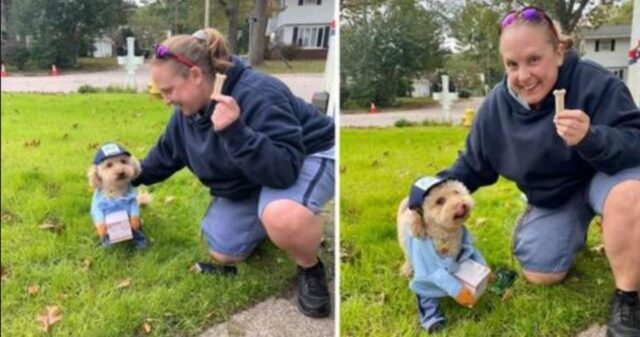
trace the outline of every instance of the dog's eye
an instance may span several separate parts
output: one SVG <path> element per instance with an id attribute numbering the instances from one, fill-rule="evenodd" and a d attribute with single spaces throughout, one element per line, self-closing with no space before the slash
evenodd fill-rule
<path id="1" fill-rule="evenodd" d="M 108 162 L 106 165 L 107 168 L 111 168 L 113 166 L 112 162 Z"/>
<path id="2" fill-rule="evenodd" d="M 120 161 L 122 164 L 126 164 L 126 160 L 125 159 L 121 159 Z"/>
<path id="3" fill-rule="evenodd" d="M 445 200 L 445 198 L 444 197 L 440 197 L 436 200 L 436 204 L 439 205 L 440 205 L 444 204 Z"/>

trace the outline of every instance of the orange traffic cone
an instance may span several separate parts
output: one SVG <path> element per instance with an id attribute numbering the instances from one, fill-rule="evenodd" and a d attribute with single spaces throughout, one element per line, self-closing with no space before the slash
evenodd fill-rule
<path id="1" fill-rule="evenodd" d="M 372 102 L 371 101 L 370 112 L 370 113 L 374 114 L 378 112 L 378 111 L 374 103 Z"/>
<path id="2" fill-rule="evenodd" d="M 59 74 L 59 73 L 56 66 L 54 65 L 53 64 L 50 72 L 51 77 L 52 76 L 58 76 Z"/>
<path id="3" fill-rule="evenodd" d="M 7 77 L 8 75 L 7 71 L 6 71 L 4 63 L 3 65 L 2 63 L 1 68 L 0 77 Z"/>

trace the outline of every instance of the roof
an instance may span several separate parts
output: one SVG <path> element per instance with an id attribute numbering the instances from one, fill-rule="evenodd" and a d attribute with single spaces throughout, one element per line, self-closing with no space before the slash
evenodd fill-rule
<path id="1" fill-rule="evenodd" d="M 626 37 L 631 37 L 631 25 L 611 25 L 609 26 L 602 26 L 596 29 L 585 29 L 583 33 L 583 39 L 603 38 Z"/>

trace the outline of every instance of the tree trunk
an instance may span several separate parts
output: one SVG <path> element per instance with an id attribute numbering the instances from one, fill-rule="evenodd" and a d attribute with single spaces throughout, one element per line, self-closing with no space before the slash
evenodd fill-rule
<path id="1" fill-rule="evenodd" d="M 225 13 L 228 20 L 228 35 L 227 37 L 230 49 L 232 53 L 238 53 L 238 20 L 239 4 L 239 0 L 232 0 L 228 3 L 224 0 L 218 0 L 218 2 L 223 9 Z"/>
<path id="2" fill-rule="evenodd" d="M 249 50 L 250 64 L 253 66 L 258 66 L 264 62 L 264 49 L 266 41 L 267 13 L 267 1 L 263 0 L 254 0 L 254 11 L 250 19 L 251 25 Z"/>

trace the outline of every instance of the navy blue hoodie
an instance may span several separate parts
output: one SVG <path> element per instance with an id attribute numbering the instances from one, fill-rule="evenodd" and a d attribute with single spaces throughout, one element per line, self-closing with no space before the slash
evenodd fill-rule
<path id="1" fill-rule="evenodd" d="M 210 191 L 211 195 L 237 200 L 245 199 L 262 186 L 281 188 L 290 187 L 296 181 L 305 156 L 331 148 L 334 144 L 334 121 L 291 93 L 287 86 L 277 79 L 251 69 L 234 56 L 233 65 L 226 73 L 227 77 L 221 93 L 234 97 L 241 110 L 240 118 L 220 132 L 214 132 L 210 118 L 215 102 L 194 117 L 185 117 L 179 109 L 175 110 L 165 130 L 155 146 L 141 163 L 142 168 L 141 175 L 132 183 L 149 185 L 166 179 L 186 165 Z"/>
<path id="2" fill-rule="evenodd" d="M 506 78 L 490 92 L 480 108 L 476 119 L 466 141 L 466 148 L 450 168 L 437 174 L 442 177 L 458 179 L 472 191 L 482 186 L 494 183 L 500 175 L 515 182 L 531 204 L 542 207 L 554 208 L 560 206 L 573 195 L 584 188 L 596 171 L 613 174 L 623 169 L 640 165 L 640 111 L 634 102 L 628 89 L 622 81 L 604 68 L 590 61 L 580 60 L 574 51 L 569 51 L 559 71 L 557 83 L 553 89 L 566 89 L 565 108 L 583 110 L 590 117 L 591 127 L 584 139 L 574 146 L 568 146 L 557 134 L 553 121 L 555 110 L 554 97 L 551 90 L 537 109 L 529 110 L 522 106 L 508 91 Z"/>

